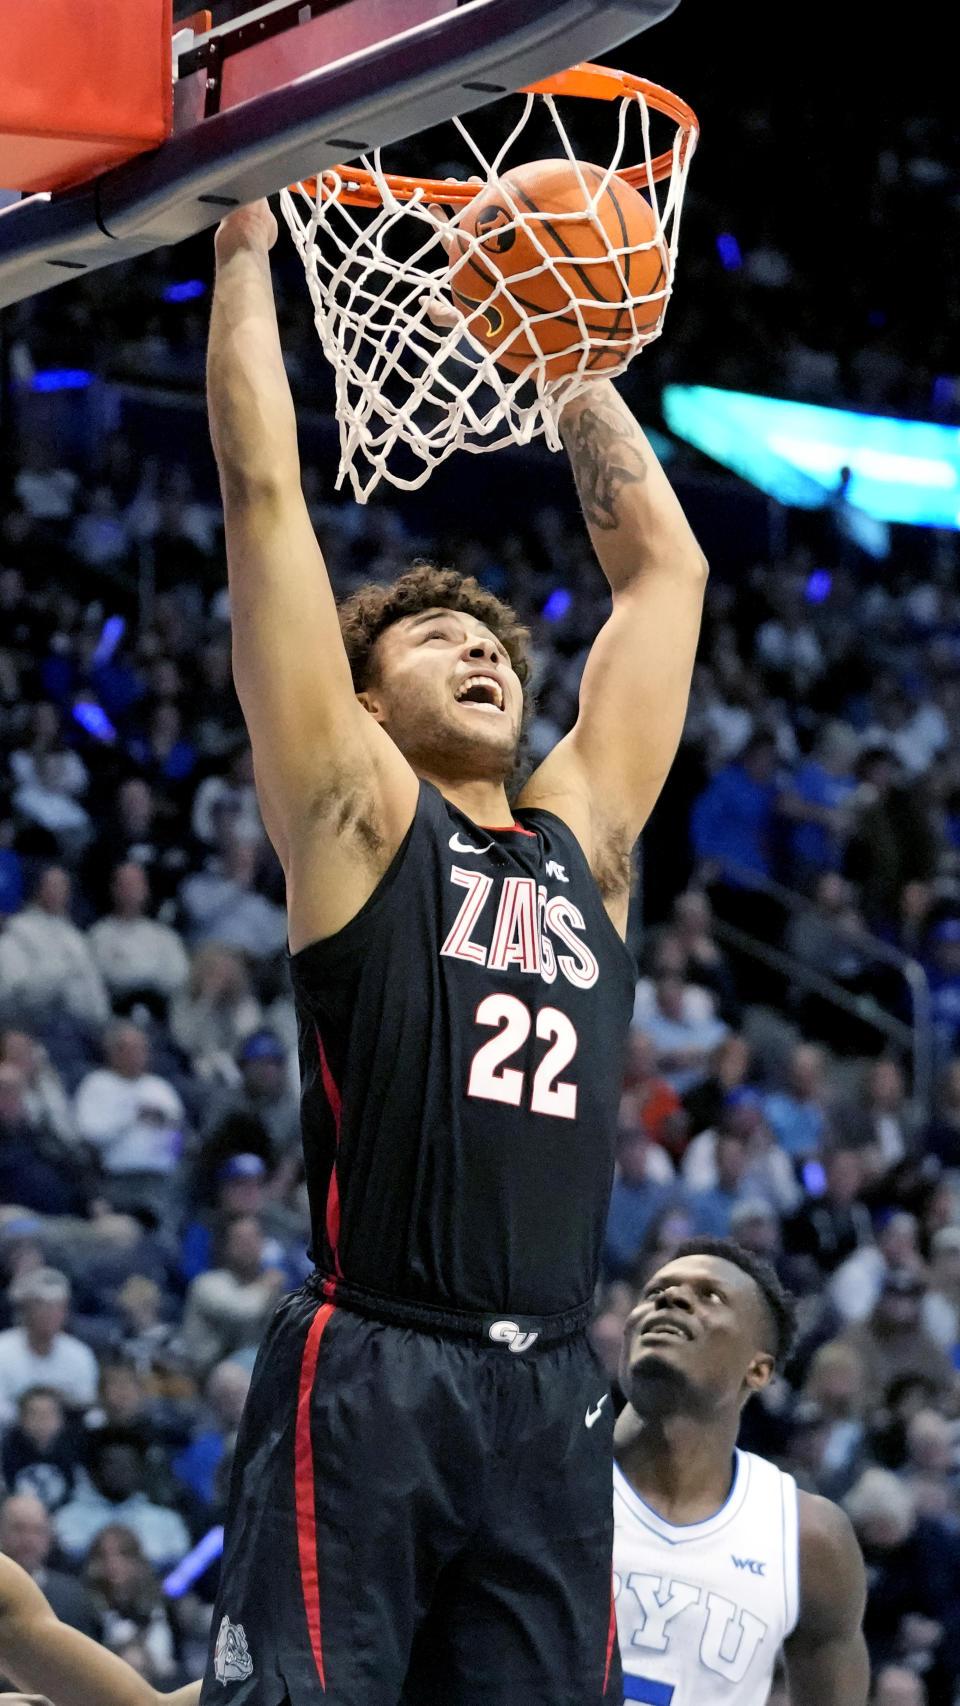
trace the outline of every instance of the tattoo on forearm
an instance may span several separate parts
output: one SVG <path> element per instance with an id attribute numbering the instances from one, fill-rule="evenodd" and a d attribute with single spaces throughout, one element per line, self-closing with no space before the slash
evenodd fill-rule
<path id="1" fill-rule="evenodd" d="M 625 486 L 642 484 L 647 476 L 647 468 L 633 422 L 626 422 L 614 411 L 601 408 L 584 408 L 564 437 L 585 516 L 590 525 L 606 531 L 616 529 L 620 522 L 618 499 Z"/>

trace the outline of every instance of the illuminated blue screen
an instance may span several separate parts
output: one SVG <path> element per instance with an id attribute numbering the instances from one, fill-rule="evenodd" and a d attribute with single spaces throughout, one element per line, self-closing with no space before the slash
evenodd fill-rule
<path id="1" fill-rule="evenodd" d="M 880 521 L 960 528 L 960 430 L 926 422 L 902 420 L 706 387 L 670 385 L 663 392 L 663 415 L 671 431 L 785 504 L 816 509 L 837 492 L 842 467 L 852 470 L 846 496 L 853 507 Z"/>

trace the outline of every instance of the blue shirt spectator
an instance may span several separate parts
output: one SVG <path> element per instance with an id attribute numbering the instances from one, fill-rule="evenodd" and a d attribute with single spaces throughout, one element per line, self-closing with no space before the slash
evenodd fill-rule
<path id="1" fill-rule="evenodd" d="M 826 1125 L 824 1111 L 813 1104 L 801 1103 L 786 1092 L 776 1091 L 764 1098 L 764 1114 L 775 1134 L 779 1144 L 790 1156 L 808 1156 L 818 1150 Z"/>
<path id="2" fill-rule="evenodd" d="M 729 1027 L 713 1015 L 697 1015 L 686 1010 L 684 1001 L 685 983 L 681 975 L 666 969 L 657 976 L 655 986 L 655 1005 L 644 1018 L 643 1027 L 653 1044 L 656 1052 L 656 1070 L 680 1096 L 704 1079 L 709 1069 L 711 1053 L 729 1033 Z"/>
<path id="3" fill-rule="evenodd" d="M 716 1182 L 712 1187 L 690 1193 L 688 1202 L 693 1221 L 695 1235 L 726 1237 L 730 1235 L 732 1214 L 735 1207 L 745 1198 L 744 1181 L 748 1157 L 748 1145 L 744 1135 L 729 1131 L 718 1131 L 715 1150 Z"/>
<path id="4" fill-rule="evenodd" d="M 0 845 L 0 918 L 16 913 L 22 908 L 24 897 L 24 884 L 22 863 L 18 854 L 13 848 Z"/>
<path id="5" fill-rule="evenodd" d="M 749 742 L 738 759 L 717 772 L 693 806 L 691 821 L 692 845 L 697 862 L 735 863 L 765 875 L 772 875 L 773 838 L 778 788 L 776 780 L 777 757 L 775 744 L 768 736 L 759 735 Z"/>
<path id="6" fill-rule="evenodd" d="M 228 1359 L 216 1365 L 209 1375 L 205 1390 L 207 1413 L 190 1443 L 173 1461 L 173 1473 L 196 1495 L 211 1513 L 217 1509 L 221 1499 L 226 1468 L 231 1458 L 250 1381 L 250 1369 L 236 1360 Z"/>
<path id="7" fill-rule="evenodd" d="M 945 1063 L 956 1050 L 960 1039 L 960 918 L 947 917 L 936 924 L 930 933 L 928 957 L 925 964 L 931 993 L 931 1020 L 936 1053 L 941 1063 Z"/>
<path id="8" fill-rule="evenodd" d="M 602 1265 L 605 1277 L 611 1279 L 626 1276 L 657 1216 L 667 1205 L 682 1194 L 674 1181 L 673 1166 L 667 1154 L 650 1140 L 642 1129 L 632 1128 L 619 1134 L 617 1148 L 617 1171 L 613 1186 L 604 1242 Z"/>
<path id="9" fill-rule="evenodd" d="M 826 1082 L 822 1051 L 811 1044 L 800 1044 L 794 1050 L 789 1061 L 786 1088 L 768 1093 L 763 1099 L 763 1112 L 781 1148 L 794 1158 L 806 1158 L 819 1152 L 827 1131 Z"/>
<path id="10" fill-rule="evenodd" d="M 858 744 L 857 736 L 844 723 L 828 724 L 813 756 L 797 768 L 783 799 L 783 810 L 793 821 L 791 844 L 794 881 L 803 886 L 820 872 L 840 869 L 851 822 L 843 809 L 858 786 L 853 770 Z"/>

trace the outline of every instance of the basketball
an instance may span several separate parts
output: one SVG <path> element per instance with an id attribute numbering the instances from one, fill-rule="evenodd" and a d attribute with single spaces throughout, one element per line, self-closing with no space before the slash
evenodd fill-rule
<path id="1" fill-rule="evenodd" d="M 590 345 L 585 368 L 599 373 L 619 365 L 637 334 L 654 329 L 662 311 L 663 301 L 635 302 L 664 288 L 664 258 L 658 246 L 640 247 L 656 238 L 656 219 L 648 200 L 621 177 L 613 174 L 592 207 L 586 206 L 581 173 L 593 197 L 608 175 L 592 164 L 564 159 L 535 161 L 512 169 L 494 186 L 487 187 L 463 212 L 452 254 L 452 294 L 461 310 L 472 316 L 470 331 L 495 352 L 498 364 L 516 374 L 542 354 L 547 357 L 544 374 L 551 380 L 573 372 L 581 361 L 584 333 L 576 310 L 578 304 Z M 534 327 L 521 331 L 531 316 L 539 316 Z"/>

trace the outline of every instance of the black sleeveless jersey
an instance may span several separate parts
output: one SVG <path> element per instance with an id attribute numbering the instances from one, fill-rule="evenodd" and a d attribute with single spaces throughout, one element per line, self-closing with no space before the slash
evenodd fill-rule
<path id="1" fill-rule="evenodd" d="M 512 829 L 483 829 L 422 781 L 414 822 L 388 870 L 362 911 L 334 936 L 306 947 L 290 959 L 299 1023 L 303 1137 L 316 1263 L 329 1275 L 378 1296 L 449 1309 L 536 1316 L 581 1306 L 592 1295 L 609 1198 L 623 1053 L 633 1000 L 635 967 L 605 910 L 583 852 L 568 826 L 549 811 L 521 810 Z"/>

